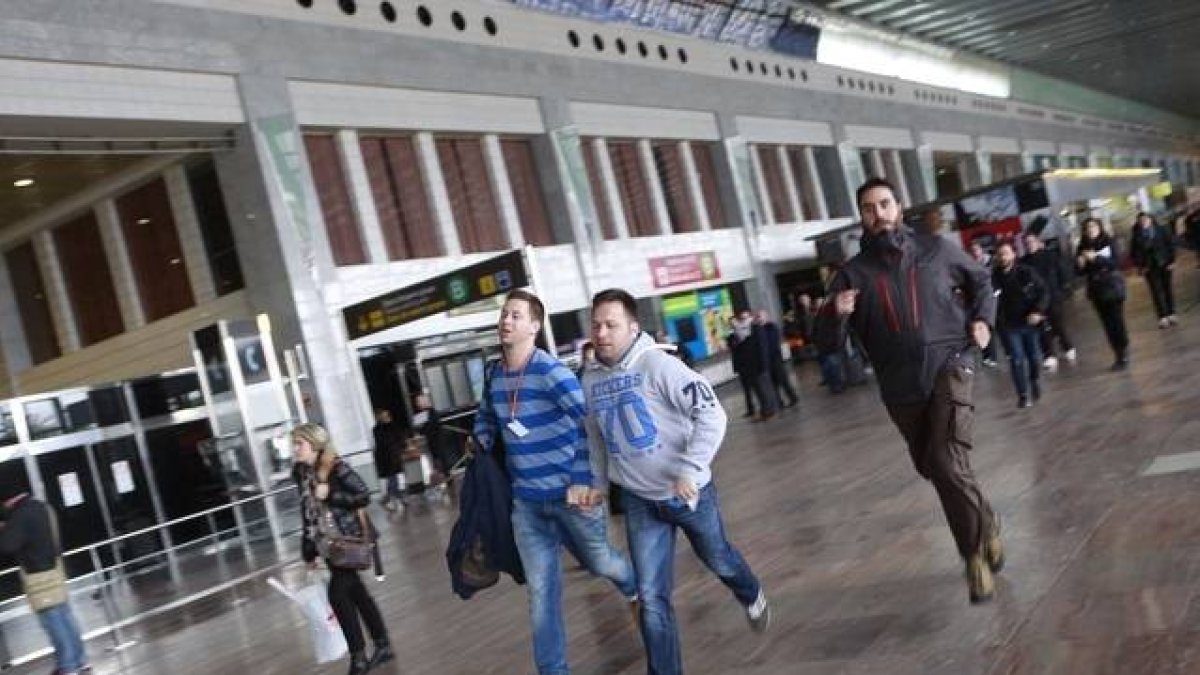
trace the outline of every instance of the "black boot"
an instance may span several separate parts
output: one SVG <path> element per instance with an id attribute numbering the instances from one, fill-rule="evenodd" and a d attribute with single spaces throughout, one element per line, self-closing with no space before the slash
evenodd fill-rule
<path id="1" fill-rule="evenodd" d="M 395 660 L 395 655 L 388 642 L 384 641 L 382 642 L 376 642 L 376 649 L 369 659 L 367 665 L 368 669 L 373 669 L 380 665 Z"/>
<path id="2" fill-rule="evenodd" d="M 365 652 L 360 651 L 351 653 L 351 661 L 348 675 L 363 675 L 370 670 L 370 665 L 365 655 Z"/>

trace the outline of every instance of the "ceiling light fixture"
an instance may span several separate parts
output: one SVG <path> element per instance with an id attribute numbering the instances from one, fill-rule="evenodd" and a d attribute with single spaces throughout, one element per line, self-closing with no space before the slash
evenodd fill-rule
<path id="1" fill-rule="evenodd" d="M 14 181 L 13 186 L 20 188 L 27 187 L 33 185 L 35 181 L 30 178 L 22 178 Z"/>
<path id="2" fill-rule="evenodd" d="M 141 218 L 136 221 L 137 226 L 138 225 L 146 225 L 150 223 L 152 221 L 148 218 Z"/>

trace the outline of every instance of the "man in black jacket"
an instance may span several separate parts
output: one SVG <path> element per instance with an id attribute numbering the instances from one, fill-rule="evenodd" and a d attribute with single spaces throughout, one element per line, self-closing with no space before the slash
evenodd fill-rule
<path id="1" fill-rule="evenodd" d="M 1014 245 L 1006 240 L 996 247 L 996 265 L 993 271 L 992 283 L 998 298 L 997 327 L 1009 359 L 1013 381 L 1018 395 L 1018 408 L 1027 408 L 1040 399 L 1041 342 L 1039 336 L 1049 303 L 1049 294 L 1041 277 L 1033 268 L 1018 261 Z"/>
<path id="2" fill-rule="evenodd" d="M 1159 329 L 1175 326 L 1178 322 L 1176 315 L 1172 283 L 1172 274 L 1175 258 L 1175 249 L 1174 238 L 1169 229 L 1159 224 L 1147 213 L 1139 213 L 1134 227 L 1131 233 L 1131 257 L 1146 280 L 1159 318 Z"/>
<path id="3" fill-rule="evenodd" d="M 769 394 L 778 397 L 780 391 L 787 399 L 786 407 L 794 407 L 798 402 L 798 397 L 790 382 L 787 370 L 784 364 L 781 350 L 783 338 L 778 325 L 771 320 L 767 310 L 759 310 L 756 314 L 753 329 L 759 333 L 760 349 L 769 386 Z"/>
<path id="4" fill-rule="evenodd" d="M 54 570 L 60 563 L 62 551 L 56 527 L 52 522 L 53 512 L 46 504 L 25 493 L 14 494 L 6 487 L 1 495 L 7 498 L 3 503 L 4 520 L 0 522 L 0 554 L 14 557 L 22 570 L 24 580 L 30 575 Z M 57 668 L 54 673 L 65 675 L 91 672 L 80 629 L 67 600 L 50 606 L 33 608 L 54 649 Z"/>
<path id="5" fill-rule="evenodd" d="M 994 587 L 992 575 L 1004 564 L 998 522 L 972 473 L 967 453 L 972 443 L 974 357 L 969 350 L 989 343 L 995 304 L 988 272 L 947 239 L 929 235 L 916 235 L 902 224 L 902 211 L 890 182 L 873 177 L 859 188 L 856 195 L 863 222 L 862 250 L 830 280 L 827 302 L 818 318 L 816 332 L 821 351 L 831 352 L 844 345 L 848 329 L 856 332 L 875 370 L 887 411 L 904 438 L 917 472 L 935 487 L 961 556 L 966 562 L 970 601 L 974 603 L 991 599 Z"/>
<path id="6" fill-rule="evenodd" d="M 775 398 L 768 389 L 766 365 L 762 359 L 761 334 L 754 331 L 752 316 L 748 310 L 743 310 L 731 323 L 732 331 L 727 339 L 732 355 L 733 368 L 742 385 L 747 409 L 744 417 L 766 420 L 771 418 L 776 412 Z M 759 407 L 757 415 L 755 408 L 756 399 Z"/>
<path id="7" fill-rule="evenodd" d="M 1072 364 L 1076 361 L 1077 352 L 1067 333 L 1064 320 L 1063 304 L 1070 280 L 1064 260 L 1058 252 L 1047 249 L 1038 235 L 1028 231 L 1024 236 L 1027 254 L 1020 261 L 1034 270 L 1045 284 L 1048 298 L 1043 329 L 1040 333 L 1042 353 L 1044 357 L 1043 365 L 1047 370 L 1054 371 L 1058 365 L 1053 342 L 1057 338 L 1065 359 Z"/>

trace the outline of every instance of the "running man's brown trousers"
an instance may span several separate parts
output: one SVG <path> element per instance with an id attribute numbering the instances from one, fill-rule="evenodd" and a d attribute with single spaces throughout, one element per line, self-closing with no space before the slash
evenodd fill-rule
<path id="1" fill-rule="evenodd" d="M 887 405 L 888 412 L 907 443 L 911 458 L 918 473 L 932 483 L 938 495 L 961 556 L 965 559 L 980 552 L 986 539 L 997 525 L 995 517 L 979 486 L 970 465 L 968 453 L 972 446 L 974 413 L 973 388 L 976 366 L 969 352 L 950 358 L 939 375 L 929 400 L 919 404 Z"/>

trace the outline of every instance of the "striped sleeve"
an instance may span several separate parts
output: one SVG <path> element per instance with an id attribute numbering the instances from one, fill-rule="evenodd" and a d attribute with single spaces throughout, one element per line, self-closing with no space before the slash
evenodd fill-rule
<path id="1" fill-rule="evenodd" d="M 493 365 L 490 372 L 485 377 L 485 384 L 484 391 L 479 404 L 474 425 L 474 436 L 481 452 L 490 452 L 492 448 L 494 439 L 497 433 L 497 419 L 494 407 L 490 399 L 491 391 L 497 384 L 495 380 L 500 374 L 501 368 L 497 365 Z"/>
<path id="2" fill-rule="evenodd" d="M 556 363 L 546 375 L 548 387 L 559 408 L 572 420 L 576 433 L 572 443 L 573 457 L 570 470 L 571 484 L 592 486 L 593 480 L 586 428 L 586 403 L 581 385 L 573 372 L 562 363 Z"/>

